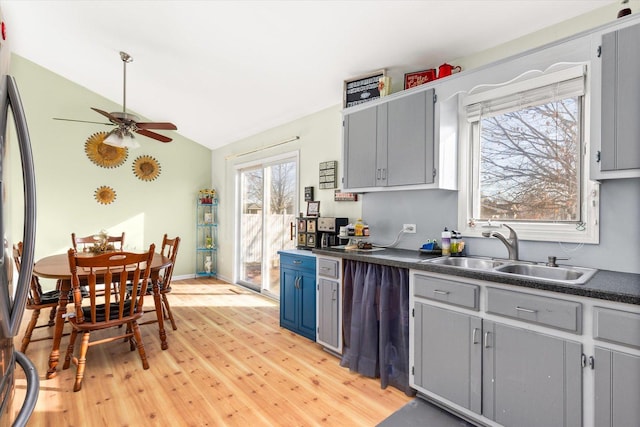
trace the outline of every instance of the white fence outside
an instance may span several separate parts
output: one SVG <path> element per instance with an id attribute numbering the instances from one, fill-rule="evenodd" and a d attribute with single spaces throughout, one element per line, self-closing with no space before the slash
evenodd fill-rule
<path id="1" fill-rule="evenodd" d="M 295 235 L 293 240 L 290 239 L 290 224 L 295 222 L 295 215 L 272 214 L 266 216 L 266 226 L 267 231 L 266 235 L 269 240 L 266 247 L 269 262 L 271 267 L 277 267 L 279 258 L 277 251 L 284 249 L 291 249 L 295 248 Z M 242 259 L 245 264 L 262 262 L 262 213 L 257 214 L 243 214 L 241 220 L 242 220 L 241 227 L 243 237 L 242 246 L 243 250 Z"/>

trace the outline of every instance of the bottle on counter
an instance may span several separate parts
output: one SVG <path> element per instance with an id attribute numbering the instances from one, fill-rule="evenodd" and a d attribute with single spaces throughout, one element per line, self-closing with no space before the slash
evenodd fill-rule
<path id="1" fill-rule="evenodd" d="M 459 256 L 460 249 L 459 247 L 461 234 L 458 232 L 452 229 L 451 233 L 450 252 L 451 256 Z"/>
<path id="2" fill-rule="evenodd" d="M 358 219 L 355 225 L 354 226 L 355 235 L 356 237 L 360 236 L 360 237 L 364 235 L 364 225 L 362 221 L 362 219 Z"/>
<path id="3" fill-rule="evenodd" d="M 368 237 L 370 236 L 370 232 L 368 224 L 364 223 L 363 232 L 363 236 Z"/>
<path id="4" fill-rule="evenodd" d="M 445 256 L 449 256 L 450 254 L 451 242 L 451 233 L 448 229 L 446 226 L 443 231 L 441 237 L 441 241 L 442 255 Z"/>

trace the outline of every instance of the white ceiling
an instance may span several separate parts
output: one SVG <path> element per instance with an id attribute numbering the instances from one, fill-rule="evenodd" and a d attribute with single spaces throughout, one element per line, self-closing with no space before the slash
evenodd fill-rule
<path id="1" fill-rule="evenodd" d="M 341 103 L 343 80 L 383 68 L 395 68 L 411 71 L 434 67 L 443 62 L 469 55 L 607 5 L 616 0 L 539 0 L 347 1 L 48 1 L 0 0 L 13 52 L 118 103 L 122 103 L 122 64 L 118 52 L 122 50 L 132 55 L 135 61 L 127 66 L 127 107 L 152 121 L 171 121 L 177 125 L 179 134 L 212 149 Z M 73 118 L 84 120 L 101 120 L 87 105 L 86 116 Z"/>

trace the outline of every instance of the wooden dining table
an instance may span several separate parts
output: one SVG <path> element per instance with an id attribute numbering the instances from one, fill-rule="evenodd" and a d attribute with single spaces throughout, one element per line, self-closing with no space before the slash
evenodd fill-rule
<path id="1" fill-rule="evenodd" d="M 33 274 L 41 278 L 55 279 L 60 281 L 60 295 L 55 320 L 53 343 L 49 359 L 49 365 L 46 377 L 50 379 L 55 377 L 60 356 L 60 346 L 65 320 L 65 316 L 71 288 L 71 273 L 69 265 L 68 253 L 48 256 L 41 259 L 36 262 L 33 269 Z M 161 348 L 165 351 L 168 347 L 164 325 L 161 298 L 158 283 L 159 274 L 162 269 L 171 265 L 171 259 L 154 252 L 149 276 L 152 282 L 153 297 L 159 328 L 159 335 L 161 342 Z M 81 280 L 87 274 L 78 269 L 78 275 Z M 80 253 L 79 256 L 93 256 L 93 253 Z"/>

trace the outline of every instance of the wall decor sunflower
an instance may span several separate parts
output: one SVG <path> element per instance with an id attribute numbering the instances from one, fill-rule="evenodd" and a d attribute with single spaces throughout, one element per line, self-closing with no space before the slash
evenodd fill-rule
<path id="1" fill-rule="evenodd" d="M 134 162 L 132 167 L 134 174 L 141 180 L 146 181 L 150 181 L 154 180 L 159 176 L 161 168 L 160 165 L 156 159 L 150 156 L 146 155 L 139 156 Z"/>
<path id="2" fill-rule="evenodd" d="M 111 204 L 116 198 L 116 193 L 114 189 L 108 186 L 100 186 L 95 190 L 94 195 L 95 199 L 101 204 L 106 205 Z"/>
<path id="3" fill-rule="evenodd" d="M 85 143 L 85 151 L 88 158 L 96 165 L 106 168 L 113 168 L 122 165 L 128 157 L 128 149 L 109 145 L 104 143 L 104 141 L 108 134 L 107 132 L 97 132 L 89 137 Z"/>

